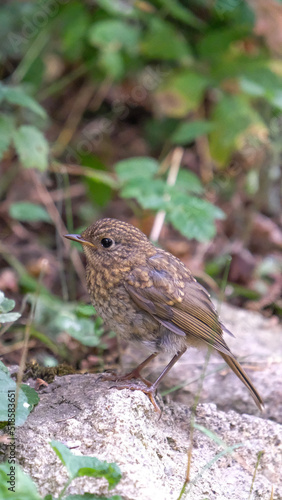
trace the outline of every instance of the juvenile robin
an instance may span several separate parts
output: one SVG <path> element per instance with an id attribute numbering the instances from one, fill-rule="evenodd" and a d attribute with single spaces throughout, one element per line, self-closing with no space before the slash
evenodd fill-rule
<path id="1" fill-rule="evenodd" d="M 81 243 L 86 256 L 86 278 L 89 295 L 97 312 L 109 327 L 125 340 L 141 342 L 147 346 L 151 352 L 150 356 L 131 372 L 121 377 L 113 376 L 104 377 L 108 380 L 121 380 L 125 383 L 117 388 L 128 388 L 132 390 L 141 390 L 148 395 L 154 406 L 158 410 L 154 395 L 162 379 L 190 346 L 200 348 L 208 346 L 216 350 L 249 390 L 260 411 L 263 405 L 262 399 L 247 375 L 228 347 L 223 337 L 223 333 L 232 335 L 220 321 L 206 289 L 198 283 L 189 270 L 180 260 L 168 252 L 154 246 L 142 232 L 130 224 L 114 219 L 107 218 L 98 221 L 87 228 L 81 235 L 69 234 L 64 237 Z M 163 350 L 174 356 L 154 383 L 149 382 L 141 376 L 141 370 Z M 142 385 L 133 382 L 132 379 L 142 379 Z"/>

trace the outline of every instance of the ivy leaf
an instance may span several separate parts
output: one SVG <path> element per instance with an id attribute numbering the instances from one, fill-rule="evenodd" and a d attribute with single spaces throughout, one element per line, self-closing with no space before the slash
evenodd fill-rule
<path id="1" fill-rule="evenodd" d="M 24 167 L 29 168 L 37 168 L 42 171 L 46 170 L 48 166 L 48 160 L 49 146 L 43 134 L 35 127 L 27 125 L 23 125 L 16 130 L 13 135 L 14 143 L 17 153 Z"/>

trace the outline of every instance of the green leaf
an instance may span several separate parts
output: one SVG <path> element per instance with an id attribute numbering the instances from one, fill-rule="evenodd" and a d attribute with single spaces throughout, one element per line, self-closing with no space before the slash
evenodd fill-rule
<path id="1" fill-rule="evenodd" d="M 75 312 L 84 316 L 88 317 L 92 316 L 97 313 L 96 312 L 93 306 L 89 304 L 79 303 L 78 303 L 75 309 Z"/>
<path id="2" fill-rule="evenodd" d="M 9 374 L 9 370 L 8 369 L 1 360 L 0 363 L 0 371 L 2 371 L 7 374 Z"/>
<path id="3" fill-rule="evenodd" d="M 80 318 L 76 316 L 73 312 L 65 310 L 57 314 L 49 324 L 51 330 L 64 331 L 84 345 L 89 346 L 95 346 L 99 345 L 100 341 L 100 337 L 104 330 L 98 326 L 97 321 L 92 320 L 85 318 Z"/>
<path id="4" fill-rule="evenodd" d="M 14 312 L 12 313 L 8 311 L 11 311 L 15 306 L 15 301 L 11 299 L 6 298 L 3 292 L 1 290 L 0 293 L 0 324 L 3 323 L 12 322 L 17 320 L 21 315 L 20 313 Z"/>
<path id="5" fill-rule="evenodd" d="M 12 139 L 14 128 L 14 121 L 12 117 L 6 114 L 1 113 L 0 116 L 0 161 L 8 148 Z"/>
<path id="6" fill-rule="evenodd" d="M 103 50 L 100 55 L 99 60 L 99 66 L 105 71 L 107 75 L 111 77 L 115 80 L 119 79 L 124 75 L 125 69 L 124 61 L 122 55 L 119 51 Z"/>
<path id="7" fill-rule="evenodd" d="M 119 178 L 123 182 L 138 179 L 152 179 L 157 172 L 159 167 L 158 163 L 155 159 L 148 157 L 135 157 L 118 162 L 115 166 L 115 169 Z"/>
<path id="8" fill-rule="evenodd" d="M 165 209 L 167 202 L 164 197 L 166 188 L 165 182 L 160 179 L 151 180 L 149 179 L 134 179 L 134 181 L 127 183 L 121 191 L 121 196 L 125 198 L 135 198 L 140 204 L 143 208 L 148 209 L 157 210 L 161 209 Z"/>
<path id="9" fill-rule="evenodd" d="M 208 202 L 199 198 L 185 195 L 176 192 L 171 199 L 171 202 L 168 206 L 169 210 L 167 216 L 168 221 L 185 236 L 190 239 L 194 238 L 199 241 L 207 241 L 213 237 L 216 231 L 214 222 L 216 218 L 223 218 L 224 214 L 221 210 Z"/>
<path id="10" fill-rule="evenodd" d="M 127 1 L 121 0 L 115 0 L 114 2 L 111 0 L 96 0 L 96 3 L 107 12 L 110 14 L 114 15 L 129 16 L 135 13 L 136 11 L 135 7 L 134 6 L 131 1 L 132 0 L 125 0 Z"/>
<path id="11" fill-rule="evenodd" d="M 145 35 L 141 44 L 141 52 L 147 57 L 151 59 L 174 60 L 182 60 L 183 58 L 187 58 L 191 59 L 191 50 L 183 36 L 169 23 L 157 17 L 150 18 L 148 31 Z"/>
<path id="12" fill-rule="evenodd" d="M 32 388 L 29 386 L 25 384 L 21 384 L 21 389 L 27 398 L 28 403 L 30 406 L 30 411 L 39 403 L 40 399 L 37 392 Z"/>
<path id="13" fill-rule="evenodd" d="M 172 135 L 170 141 L 171 139 L 172 144 L 186 145 L 195 140 L 197 137 L 208 134 L 215 126 L 210 122 L 202 120 L 197 121 L 189 122 L 184 122 L 180 123 L 176 130 Z"/>
<path id="14" fill-rule="evenodd" d="M 209 83 L 209 79 L 196 72 L 186 69 L 184 70 L 178 71 L 166 79 L 166 80 L 155 93 L 155 97 L 162 113 L 170 117 L 179 118 L 186 116 L 189 112 L 197 110 L 202 100 L 205 90 Z"/>
<path id="15" fill-rule="evenodd" d="M 51 223 L 52 221 L 48 213 L 44 207 L 30 202 L 15 202 L 10 205 L 9 210 L 9 215 L 13 218 L 25 222 L 38 222 L 38 221 Z"/>
<path id="16" fill-rule="evenodd" d="M 203 22 L 198 18 L 185 6 L 185 7 L 177 0 L 157 0 L 158 4 L 160 4 L 162 8 L 166 11 L 175 19 L 186 24 L 195 28 L 199 28 L 203 26 Z"/>
<path id="17" fill-rule="evenodd" d="M 42 497 L 38 494 L 36 486 L 28 475 L 23 472 L 20 466 L 6 462 L 0 465 L 0 500 L 42 500 Z M 12 491 L 12 484 L 7 481 L 12 479 L 11 471 L 15 473 L 15 486 Z"/>
<path id="18" fill-rule="evenodd" d="M 140 29 L 136 26 L 129 25 L 127 22 L 120 20 L 109 20 L 96 21 L 89 30 L 89 40 L 92 45 L 102 48 L 102 49 L 109 48 L 114 51 L 117 51 L 123 48 L 130 52 L 136 51 L 138 41 L 140 34 Z"/>
<path id="19" fill-rule="evenodd" d="M 8 404 L 13 405 L 14 401 L 15 394 L 16 388 L 16 383 L 6 372 L 2 371 L 0 366 L 0 422 L 9 422 L 8 408 Z M 24 392 L 20 388 L 19 392 L 18 403 L 16 411 L 15 426 L 21 426 L 25 422 L 29 414 L 33 407 L 28 401 L 28 399 Z M 9 429 L 13 429 L 8 424 L 7 430 L 11 433 Z M 10 413 L 10 419 L 12 416 Z"/>
<path id="20" fill-rule="evenodd" d="M 210 148 L 213 159 L 222 165 L 229 161 L 232 152 L 239 148 L 242 136 L 247 130 L 250 125 L 257 124 L 263 125 L 261 119 L 248 102 L 240 95 L 225 95 L 217 104 L 213 110 L 212 119 L 214 127 L 209 136 Z"/>
<path id="21" fill-rule="evenodd" d="M 5 297 L 4 293 L 1 290 L 0 293 L 0 313 L 6 313 L 12 310 L 15 306 L 15 302 L 13 299 L 9 299 Z"/>
<path id="22" fill-rule="evenodd" d="M 186 170 L 181 169 L 176 180 L 175 186 L 168 187 L 168 192 L 173 194 L 175 192 L 193 193 L 200 194 L 204 193 L 204 189 L 200 180 L 194 173 Z"/>
<path id="23" fill-rule="evenodd" d="M 10 104 L 14 104 L 19 106 L 24 107 L 29 109 L 42 118 L 46 118 L 46 113 L 44 109 L 31 97 L 25 92 L 23 88 L 19 86 L 15 87 L 11 86 L 7 86 L 1 83 L 0 84 L 0 102 L 5 101 L 9 102 Z"/>
<path id="24" fill-rule="evenodd" d="M 93 477 L 105 477 L 109 484 L 109 489 L 111 489 L 118 484 L 121 478 L 121 472 L 118 466 L 114 463 L 109 463 L 105 461 L 101 461 L 95 457 L 85 456 L 76 456 L 65 446 L 61 443 L 57 441 L 51 441 L 50 445 L 53 449 L 61 461 L 66 467 L 71 479 L 84 476 Z"/>
<path id="25" fill-rule="evenodd" d="M 21 314 L 16 312 L 14 312 L 10 313 L 0 314 L 0 324 L 4 323 L 13 322 L 20 318 L 21 316 Z"/>
<path id="26" fill-rule="evenodd" d="M 43 134 L 36 128 L 28 125 L 24 125 L 14 132 L 14 144 L 18 155 L 24 167 L 29 168 L 36 168 L 42 171 L 46 170 L 48 166 L 48 160 L 49 146 Z"/>

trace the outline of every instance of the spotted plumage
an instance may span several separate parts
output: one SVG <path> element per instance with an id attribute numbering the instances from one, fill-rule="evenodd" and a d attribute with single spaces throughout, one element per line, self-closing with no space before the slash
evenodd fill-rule
<path id="1" fill-rule="evenodd" d="M 207 291 L 194 278 L 188 268 L 177 258 L 171 254 L 154 246 L 142 232 L 130 224 L 114 219 L 103 219 L 88 227 L 81 235 L 67 235 L 68 238 L 78 241 L 82 244 L 86 257 L 86 277 L 89 294 L 96 310 L 110 328 L 117 332 L 120 337 L 128 341 L 132 340 L 144 343 L 153 353 L 148 360 L 156 356 L 159 351 L 169 351 L 174 357 L 159 379 L 145 391 L 152 397 L 160 379 L 185 351 L 188 346 L 201 347 L 208 345 L 217 350 L 250 391 L 258 407 L 261 408 L 262 400 L 249 378 L 231 352 L 223 337 L 223 333 L 231 334 L 220 321 Z M 140 375 L 137 368 L 133 373 Z M 139 366 L 145 367 L 146 361 Z M 126 378 L 133 378 L 131 374 Z M 134 388 L 131 382 L 130 388 Z"/>

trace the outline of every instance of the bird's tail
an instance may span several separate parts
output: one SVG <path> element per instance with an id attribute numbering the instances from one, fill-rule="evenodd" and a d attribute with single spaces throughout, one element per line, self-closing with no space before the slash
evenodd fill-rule
<path id="1" fill-rule="evenodd" d="M 231 357 L 222 352 L 220 352 L 221 356 L 233 371 L 245 385 L 249 390 L 258 408 L 262 411 L 264 406 L 263 402 L 261 397 L 255 388 L 250 379 L 238 361 L 233 357 Z"/>

